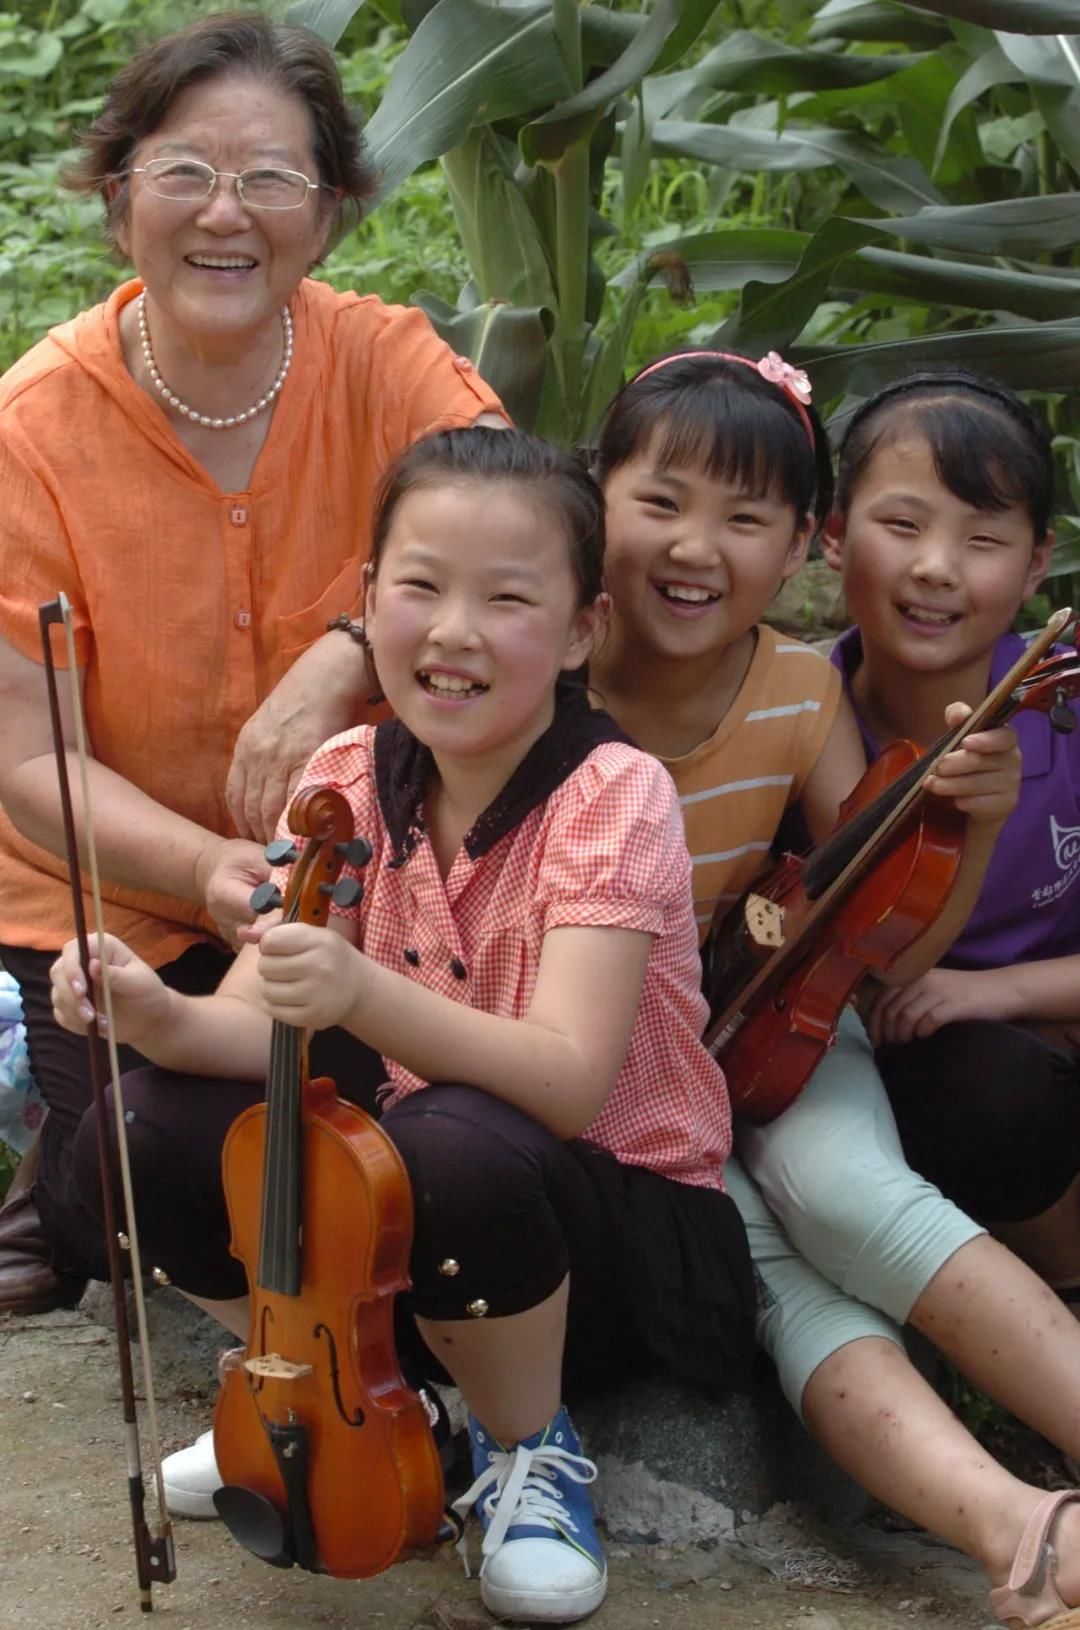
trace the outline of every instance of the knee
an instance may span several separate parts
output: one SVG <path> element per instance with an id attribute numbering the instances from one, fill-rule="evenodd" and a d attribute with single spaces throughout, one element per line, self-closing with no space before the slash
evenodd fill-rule
<path id="1" fill-rule="evenodd" d="M 529 1117 L 476 1088 L 439 1084 L 407 1097 L 384 1116 L 382 1126 L 398 1148 L 412 1184 L 418 1226 L 424 1213 L 480 1223 L 506 1220 L 509 1214 L 525 1211 L 535 1204 L 542 1186 L 541 1162 L 536 1158 L 536 1133 L 547 1136 Z"/>

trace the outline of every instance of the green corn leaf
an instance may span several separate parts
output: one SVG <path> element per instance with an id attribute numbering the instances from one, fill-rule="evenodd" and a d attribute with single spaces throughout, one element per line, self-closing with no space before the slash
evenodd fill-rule
<path id="1" fill-rule="evenodd" d="M 760 96 L 852 89 L 891 78 L 923 60 L 920 56 L 904 54 L 876 56 L 839 53 L 795 47 L 746 31 L 737 31 L 712 50 L 688 73 L 690 85 L 751 92 Z"/>
<path id="2" fill-rule="evenodd" d="M 836 165 L 874 205 L 888 211 L 904 211 L 916 206 L 943 203 L 942 197 L 920 165 L 911 159 L 891 157 L 862 136 L 818 126 L 790 126 L 779 136 L 744 125 L 719 125 L 667 119 L 658 121 L 653 130 L 653 144 L 657 151 L 686 155 L 731 169 L 773 172 L 809 170 Z"/>
<path id="3" fill-rule="evenodd" d="M 999 46 L 1005 56 L 1015 65 L 1030 84 L 1060 86 L 1070 90 L 1077 88 L 1078 81 L 1076 73 L 1057 39 L 1033 38 L 999 31 L 996 37 Z M 1072 27 L 1080 29 L 1080 5 Z"/>
<path id="4" fill-rule="evenodd" d="M 953 124 L 959 114 L 988 91 L 1002 84 L 1015 83 L 1023 79 L 1023 74 L 1005 55 L 999 46 L 995 44 L 975 61 L 958 80 L 947 104 L 938 137 L 932 168 L 934 175 L 938 172 L 944 156 Z"/>
<path id="5" fill-rule="evenodd" d="M 802 348 L 791 357 L 809 372 L 818 398 L 827 401 L 845 393 L 865 397 L 908 372 L 924 368 L 967 366 L 1023 390 L 1071 391 L 1080 385 L 1080 321 L 993 327 L 960 332 L 946 332 L 903 341 L 855 346 L 833 345 Z"/>
<path id="6" fill-rule="evenodd" d="M 419 294 L 410 302 L 423 310 L 438 334 L 460 355 L 468 355 L 485 381 L 496 391 L 515 424 L 529 430 L 536 422 L 549 360 L 548 342 L 554 330 L 554 313 L 542 308 L 515 307 L 499 302 L 486 302 L 466 311 L 457 311 L 432 295 Z"/>
<path id="7" fill-rule="evenodd" d="M 654 9 L 645 15 L 633 40 L 611 66 L 577 93 L 531 122 L 520 133 L 521 150 L 527 164 L 556 163 L 570 145 L 587 137 L 611 104 L 641 81 L 660 60 L 670 39 L 679 40 L 678 55 L 697 37 L 720 0 L 657 0 Z"/>
<path id="8" fill-rule="evenodd" d="M 849 289 L 860 294 L 876 293 L 922 305 L 938 305 L 989 312 L 1007 312 L 1036 322 L 1080 317 L 1080 268 L 1057 277 L 1038 271 L 980 265 L 953 259 L 943 260 L 868 246 L 838 267 L 831 284 L 834 294 Z"/>
<path id="9" fill-rule="evenodd" d="M 892 42 L 903 44 L 910 49 L 933 48 L 948 41 L 951 37 L 948 27 L 922 9 L 893 3 L 889 0 L 830 0 L 816 12 L 808 33 L 810 41 L 825 38 L 879 43 Z"/>
<path id="10" fill-rule="evenodd" d="M 781 282 L 756 280 L 746 283 L 738 311 L 711 336 L 709 345 L 736 348 L 756 354 L 787 347 L 796 339 L 826 295 L 838 264 L 878 236 L 871 227 L 839 217 L 832 217 L 813 235 L 793 272 Z"/>
<path id="11" fill-rule="evenodd" d="M 991 312 L 1008 312 L 1037 321 L 1080 316 L 1080 269 L 1015 266 L 1007 269 L 951 259 L 947 261 L 868 245 L 836 262 L 829 281 L 830 296 L 880 294 L 915 303 Z M 667 267 L 684 265 L 696 291 L 701 293 L 744 288 L 750 281 L 779 286 L 795 272 L 811 241 L 811 235 L 788 229 L 736 229 L 676 238 L 637 258 L 610 281 L 615 288 L 662 282 Z"/>
<path id="12" fill-rule="evenodd" d="M 366 131 L 372 156 L 381 173 L 381 195 L 387 194 L 421 163 L 440 156 L 461 141 L 478 117 L 489 123 L 524 114 L 539 105 L 566 97 L 571 87 L 553 31 L 550 4 L 498 8 L 479 0 L 441 0 L 420 24 L 395 66 L 387 90 Z"/>
<path id="13" fill-rule="evenodd" d="M 1062 88 L 1036 85 L 1032 87 L 1033 98 L 1042 117 L 1047 131 L 1080 179 L 1080 87 L 1071 91 Z"/>
<path id="14" fill-rule="evenodd" d="M 967 23 L 1029 35 L 1073 33 L 1078 27 L 1076 0 L 922 0 L 919 9 Z"/>
<path id="15" fill-rule="evenodd" d="M 876 219 L 866 223 L 884 232 L 930 248 L 962 254 L 1027 256 L 1057 252 L 1080 243 L 1080 208 L 1072 194 L 1058 194 L 970 206 L 937 206 L 924 208 L 915 215 Z"/>
<path id="16" fill-rule="evenodd" d="M 752 279 L 767 283 L 780 282 L 794 271 L 810 240 L 810 234 L 790 230 L 766 228 L 737 228 L 726 231 L 681 236 L 643 253 L 611 279 L 612 287 L 628 288 L 640 282 L 649 283 L 664 279 L 666 269 L 685 264 L 696 289 L 711 291 L 743 288 Z"/>
<path id="17" fill-rule="evenodd" d="M 284 12 L 284 21 L 293 26 L 307 28 L 316 34 L 330 47 L 336 46 L 354 15 L 359 11 L 365 0 L 296 0 Z"/>
<path id="18" fill-rule="evenodd" d="M 475 128 L 463 143 L 450 150 L 441 161 L 463 245 L 481 300 L 504 300 L 514 305 L 555 309 L 557 303 L 548 260 L 533 215 L 517 182 L 500 140 L 487 125 Z"/>

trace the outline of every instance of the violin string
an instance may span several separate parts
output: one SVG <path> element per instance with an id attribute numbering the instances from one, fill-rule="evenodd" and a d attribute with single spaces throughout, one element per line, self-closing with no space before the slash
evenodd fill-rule
<path id="1" fill-rule="evenodd" d="M 161 1446 L 145 1301 L 142 1284 L 142 1268 L 130 1167 L 122 1086 L 116 1040 L 108 956 L 105 941 L 106 933 L 94 831 L 88 769 L 88 752 L 70 603 L 60 594 L 83 808 L 83 833 L 89 873 L 106 1025 L 106 1039 L 115 1109 L 114 1117 L 132 1275 L 132 1292 L 136 1312 L 151 1458 L 154 1467 L 159 1519 L 163 1534 L 171 1527 L 165 1501 Z M 135 1463 L 138 1471 L 137 1430 L 136 1426 Z"/>

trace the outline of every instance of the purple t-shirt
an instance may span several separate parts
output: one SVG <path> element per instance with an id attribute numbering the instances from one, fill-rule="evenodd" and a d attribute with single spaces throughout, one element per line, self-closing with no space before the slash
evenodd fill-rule
<path id="1" fill-rule="evenodd" d="M 1000 833 L 976 906 L 964 931 L 941 963 L 964 969 L 984 969 L 1080 953 L 1080 729 L 1067 736 L 1054 731 L 1046 714 L 1032 709 L 1018 713 L 1010 722 L 1019 739 L 1023 762 L 1020 801 Z M 839 639 L 832 654 L 852 704 L 851 681 L 862 660 L 861 635 L 853 628 Z M 995 685 L 1018 659 L 1025 643 L 1015 634 L 1005 634 L 995 643 L 989 685 Z M 859 723 L 869 759 L 874 759 L 880 750 L 860 717 Z"/>

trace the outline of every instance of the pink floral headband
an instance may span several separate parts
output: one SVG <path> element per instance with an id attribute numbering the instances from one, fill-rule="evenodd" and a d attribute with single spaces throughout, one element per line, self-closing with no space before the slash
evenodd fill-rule
<path id="1" fill-rule="evenodd" d="M 674 363 L 691 358 L 707 358 L 739 363 L 752 369 L 781 390 L 793 404 L 807 433 L 812 448 L 816 453 L 816 439 L 812 422 L 806 410 L 812 399 L 811 382 L 805 372 L 784 360 L 777 351 L 771 351 L 756 362 L 736 354 L 712 350 L 692 350 L 672 354 L 648 366 L 636 375 L 633 384 Z"/>

